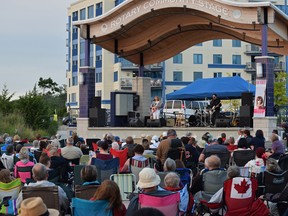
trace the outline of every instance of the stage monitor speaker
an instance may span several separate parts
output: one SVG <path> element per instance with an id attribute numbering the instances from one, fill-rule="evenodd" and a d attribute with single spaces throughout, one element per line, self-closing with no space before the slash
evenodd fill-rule
<path id="1" fill-rule="evenodd" d="M 92 115 L 94 115 L 94 118 L 93 116 L 89 116 L 89 127 L 104 127 L 106 123 L 106 110 L 104 109 L 94 109 L 96 110 L 96 114 L 94 110 L 93 109 Z M 89 115 L 90 113 L 90 108 L 89 110 Z"/>
<path id="2" fill-rule="evenodd" d="M 241 96 L 242 97 L 241 100 L 241 105 L 244 106 L 253 106 L 253 94 L 250 92 L 243 92 Z"/>
<path id="3" fill-rule="evenodd" d="M 215 122 L 215 126 L 218 127 L 229 127 L 230 125 L 230 119 L 220 118 L 216 118 Z"/>
<path id="4" fill-rule="evenodd" d="M 160 127 L 161 125 L 160 119 L 147 119 L 147 127 Z"/>
<path id="5" fill-rule="evenodd" d="M 254 108 L 253 106 L 240 106 L 240 117 L 248 117 L 252 118 L 253 114 Z"/>
<path id="6" fill-rule="evenodd" d="M 130 120 L 129 118 L 129 126 L 132 127 L 143 127 L 143 122 L 139 119 L 135 118 L 131 118 Z"/>
<path id="7" fill-rule="evenodd" d="M 92 100 L 91 104 L 91 108 L 96 108 L 100 109 L 101 107 L 101 97 L 93 97 Z"/>
<path id="8" fill-rule="evenodd" d="M 175 119 L 171 118 L 167 118 L 169 119 L 166 119 L 166 126 L 169 127 L 174 127 L 175 125 Z"/>
<path id="9" fill-rule="evenodd" d="M 166 127 L 167 122 L 166 122 L 165 118 L 160 118 L 160 121 L 161 127 Z"/>
<path id="10" fill-rule="evenodd" d="M 89 111 L 89 117 L 92 118 L 97 118 L 98 116 L 98 109 L 96 108 L 90 108 Z"/>
<path id="11" fill-rule="evenodd" d="M 239 126 L 242 127 L 248 127 L 252 128 L 253 126 L 253 121 L 252 117 L 242 117 L 240 116 L 239 122 Z"/>

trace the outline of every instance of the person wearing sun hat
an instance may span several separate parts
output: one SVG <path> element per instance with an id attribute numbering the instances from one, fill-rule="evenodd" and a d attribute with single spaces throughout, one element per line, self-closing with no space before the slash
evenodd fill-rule
<path id="1" fill-rule="evenodd" d="M 30 197 L 32 198 L 28 198 L 22 201 L 21 205 L 20 212 L 19 216 L 36 216 L 40 215 L 47 216 L 59 216 L 59 211 L 55 209 L 48 209 L 42 199 L 43 198 L 37 197 Z"/>
<path id="2" fill-rule="evenodd" d="M 165 196 L 171 194 L 172 192 L 164 190 L 159 190 L 158 185 L 159 185 L 161 181 L 160 177 L 156 174 L 155 170 L 151 168 L 143 168 L 143 169 L 139 174 L 139 180 L 137 184 L 137 187 L 141 189 L 143 193 L 148 194 L 152 196 Z M 126 214 L 126 216 L 130 216 L 134 214 L 139 208 L 139 200 L 138 196 L 136 196 L 131 199 Z"/>

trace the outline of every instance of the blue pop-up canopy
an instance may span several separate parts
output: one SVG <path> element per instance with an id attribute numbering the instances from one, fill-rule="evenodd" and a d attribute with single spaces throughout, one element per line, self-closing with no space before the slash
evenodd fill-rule
<path id="1" fill-rule="evenodd" d="M 166 95 L 166 100 L 202 100 L 206 98 L 210 98 L 213 94 L 217 94 L 218 98 L 223 99 L 232 99 L 241 98 L 241 94 L 244 92 L 252 92 L 255 96 L 255 85 L 249 83 L 240 77 L 235 75 L 234 77 L 212 78 L 203 79 L 199 79 L 185 87 L 179 90 L 172 93 Z"/>

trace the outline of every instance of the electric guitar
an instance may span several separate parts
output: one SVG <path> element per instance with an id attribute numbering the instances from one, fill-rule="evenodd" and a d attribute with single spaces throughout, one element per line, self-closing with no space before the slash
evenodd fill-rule
<path id="1" fill-rule="evenodd" d="M 212 114 L 215 112 L 216 108 L 217 108 L 221 106 L 221 102 L 217 104 L 217 105 L 212 107 L 210 111 L 211 115 Z"/>

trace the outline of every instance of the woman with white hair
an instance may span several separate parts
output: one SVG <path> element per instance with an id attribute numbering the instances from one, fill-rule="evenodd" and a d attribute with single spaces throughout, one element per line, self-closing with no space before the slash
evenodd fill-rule
<path id="1" fill-rule="evenodd" d="M 34 163 L 30 161 L 29 160 L 29 152 L 27 148 L 26 147 L 22 147 L 19 153 L 19 155 L 20 161 L 19 161 L 15 164 L 14 171 L 14 175 L 16 178 L 20 178 L 22 183 L 26 183 L 26 179 L 32 177 L 31 175 L 31 171 L 22 171 L 20 173 L 20 170 L 24 168 L 28 168 L 31 167 L 31 170 L 34 165 Z"/>

